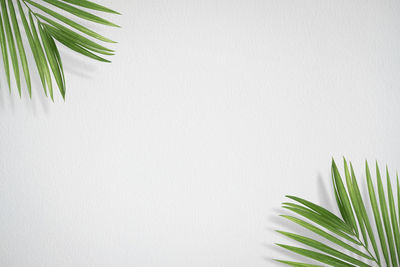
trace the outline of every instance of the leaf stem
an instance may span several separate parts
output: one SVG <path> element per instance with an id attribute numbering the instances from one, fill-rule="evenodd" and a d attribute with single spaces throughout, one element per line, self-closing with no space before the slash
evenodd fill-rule
<path id="1" fill-rule="evenodd" d="M 39 18 L 36 16 L 36 14 L 32 9 L 25 1 L 26 0 L 22 0 L 23 4 L 26 6 L 29 11 L 29 13 L 33 15 L 38 22 L 40 22 Z"/>
<path id="2" fill-rule="evenodd" d="M 362 242 L 358 236 L 356 236 L 357 242 L 358 240 L 361 245 L 366 251 L 368 253 L 375 263 L 377 263 L 379 267 L 381 267 L 380 261 L 379 263 L 378 261 L 373 255 L 364 242 Z"/>

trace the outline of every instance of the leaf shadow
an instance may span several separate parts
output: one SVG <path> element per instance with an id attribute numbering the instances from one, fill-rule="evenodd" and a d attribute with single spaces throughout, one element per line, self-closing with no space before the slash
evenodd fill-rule
<path id="1" fill-rule="evenodd" d="M 334 204 L 334 198 L 333 200 L 332 195 L 333 189 L 329 179 L 329 181 L 323 177 L 321 173 L 317 173 L 317 188 L 319 204 L 327 209 L 331 211 L 336 211 L 336 206 L 332 204 Z"/>
<path id="2" fill-rule="evenodd" d="M 95 61 L 90 59 L 84 58 L 84 56 L 78 54 L 68 50 L 60 45 L 60 51 L 63 64 L 64 71 L 66 75 L 71 74 L 80 78 L 84 79 L 88 79 L 92 78 L 93 74 L 97 69 L 97 65 Z M 68 76 L 66 79 L 68 83 Z"/>
<path id="3" fill-rule="evenodd" d="M 271 234 L 269 235 L 279 236 L 279 240 L 283 240 L 284 242 L 278 241 L 281 243 L 290 244 L 294 244 L 293 240 L 276 232 L 276 230 L 280 230 L 292 232 L 297 234 L 306 236 L 310 236 L 318 240 L 321 240 L 319 236 L 312 233 L 306 229 L 279 216 L 280 215 L 294 215 L 282 207 L 278 209 L 273 209 L 272 211 L 273 215 L 268 216 L 268 220 L 271 226 L 265 228 Z M 301 256 L 284 249 L 270 242 L 263 242 L 262 246 L 275 254 L 271 255 L 261 257 L 270 264 L 281 266 L 285 266 L 280 263 L 275 261 L 275 259 L 281 259 L 305 262 L 311 262 L 308 260 Z"/>
<path id="4" fill-rule="evenodd" d="M 23 103 L 27 110 L 36 117 L 42 112 L 47 115 L 49 111 L 50 99 L 46 97 L 43 91 L 42 85 L 39 79 L 36 75 L 31 75 L 32 98 L 28 94 L 27 87 L 24 81 L 24 78 L 21 77 L 21 96 L 19 96 L 18 90 L 13 79 L 11 85 L 11 89 L 9 89 L 7 84 L 3 82 L 0 86 L 0 112 L 10 111 L 14 115 L 19 104 L 18 101 Z M 5 79 L 2 80 L 5 81 Z"/>

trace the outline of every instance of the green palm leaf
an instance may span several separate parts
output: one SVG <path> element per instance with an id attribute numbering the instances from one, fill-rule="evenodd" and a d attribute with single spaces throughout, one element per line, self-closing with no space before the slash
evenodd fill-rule
<path id="1" fill-rule="evenodd" d="M 367 208 L 370 208 L 363 200 L 355 175 L 352 164 L 344 160 L 344 174 L 345 184 L 334 160 L 332 160 L 332 182 L 337 205 L 341 216 L 336 215 L 330 211 L 305 199 L 293 196 L 287 196 L 292 202 L 284 202 L 283 207 L 298 216 L 280 215 L 284 218 L 319 236 L 319 240 L 309 237 L 283 231 L 277 231 L 281 234 L 305 247 L 299 247 L 281 244 L 276 244 L 282 248 L 314 262 L 314 264 L 284 260 L 275 261 L 291 266 L 320 266 L 319 264 L 331 266 L 359 266 L 363 267 L 374 266 L 399 266 L 400 260 L 400 232 L 399 228 L 400 202 L 400 184 L 398 178 L 396 186 L 397 192 L 397 205 L 395 201 L 395 197 L 388 169 L 386 167 L 386 192 L 383 184 L 378 164 L 376 164 L 376 189 L 372 180 L 368 164 L 366 162 L 366 179 L 372 218 L 368 214 Z M 381 247 L 378 249 L 377 240 L 379 240 Z M 379 259 L 384 258 L 384 263 Z"/>
<path id="2" fill-rule="evenodd" d="M 119 26 L 95 13 L 119 14 L 118 12 L 88 0 L 0 0 L 0 45 L 7 82 L 10 92 L 12 88 L 9 57 L 10 59 L 19 95 L 22 95 L 20 72 L 21 67 L 29 95 L 32 96 L 31 75 L 31 68 L 36 69 L 46 96 L 49 95 L 54 100 L 53 87 L 54 80 L 63 98 L 65 98 L 66 90 L 66 84 L 61 55 L 59 51 L 59 43 L 80 54 L 102 62 L 111 62 L 106 57 L 114 54 L 114 50 L 104 46 L 99 42 L 116 43 L 101 35 L 76 21 L 61 14 L 60 12 L 67 13 L 74 17 L 82 19 L 98 24 L 115 27 Z M 33 56 L 34 63 L 28 61 L 28 52 Z"/>

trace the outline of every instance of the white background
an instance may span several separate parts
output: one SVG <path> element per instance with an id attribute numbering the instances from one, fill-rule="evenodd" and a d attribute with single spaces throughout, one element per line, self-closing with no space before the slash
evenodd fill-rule
<path id="1" fill-rule="evenodd" d="M 273 232 L 276 228 L 288 230 L 288 225 L 277 218 L 285 194 L 295 194 L 333 208 L 330 181 L 330 161 L 332 156 L 340 162 L 343 155 L 352 160 L 361 179 L 364 159 L 386 163 L 393 172 L 400 167 L 399 147 L 400 79 L 400 1 L 296 0 L 259 0 L 149 1 L 100 1 L 124 14 L 106 17 L 121 25 L 122 29 L 93 27 L 120 43 L 112 46 L 118 51 L 111 65 L 94 62 L 61 48 L 67 79 L 67 98 L 64 103 L 58 93 L 54 104 L 44 97 L 36 76 L 34 97 L 30 101 L 25 94 L 20 100 L 14 87 L 11 97 L 3 78 L 0 94 L 0 266 L 7 266 L 265 266 L 278 266 L 269 259 L 288 256 L 271 243 L 288 241 Z"/>

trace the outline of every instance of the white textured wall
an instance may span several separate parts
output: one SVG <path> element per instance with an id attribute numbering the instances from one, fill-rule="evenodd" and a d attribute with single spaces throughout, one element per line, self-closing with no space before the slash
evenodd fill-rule
<path id="1" fill-rule="evenodd" d="M 3 81 L 0 93 L 0 266 L 178 266 L 278 266 L 269 259 L 283 255 L 269 244 L 282 239 L 271 230 L 284 226 L 276 217 L 285 194 L 296 194 L 333 207 L 329 182 L 330 159 L 346 156 L 353 160 L 358 172 L 363 170 L 363 159 L 378 160 L 394 169 L 400 168 L 400 85 L 400 1 L 340 0 L 259 0 L 151 1 L 101 0 L 106 4 L 122 12 L 123 16 L 110 18 L 122 25 L 122 29 L 96 28 L 119 42 L 115 47 L 119 53 L 110 65 L 97 63 L 63 50 L 68 88 L 66 103 L 58 96 L 55 104 L 44 98 L 38 87 L 31 102 L 24 96 L 21 101 L 14 92 L 10 97 Z"/>

